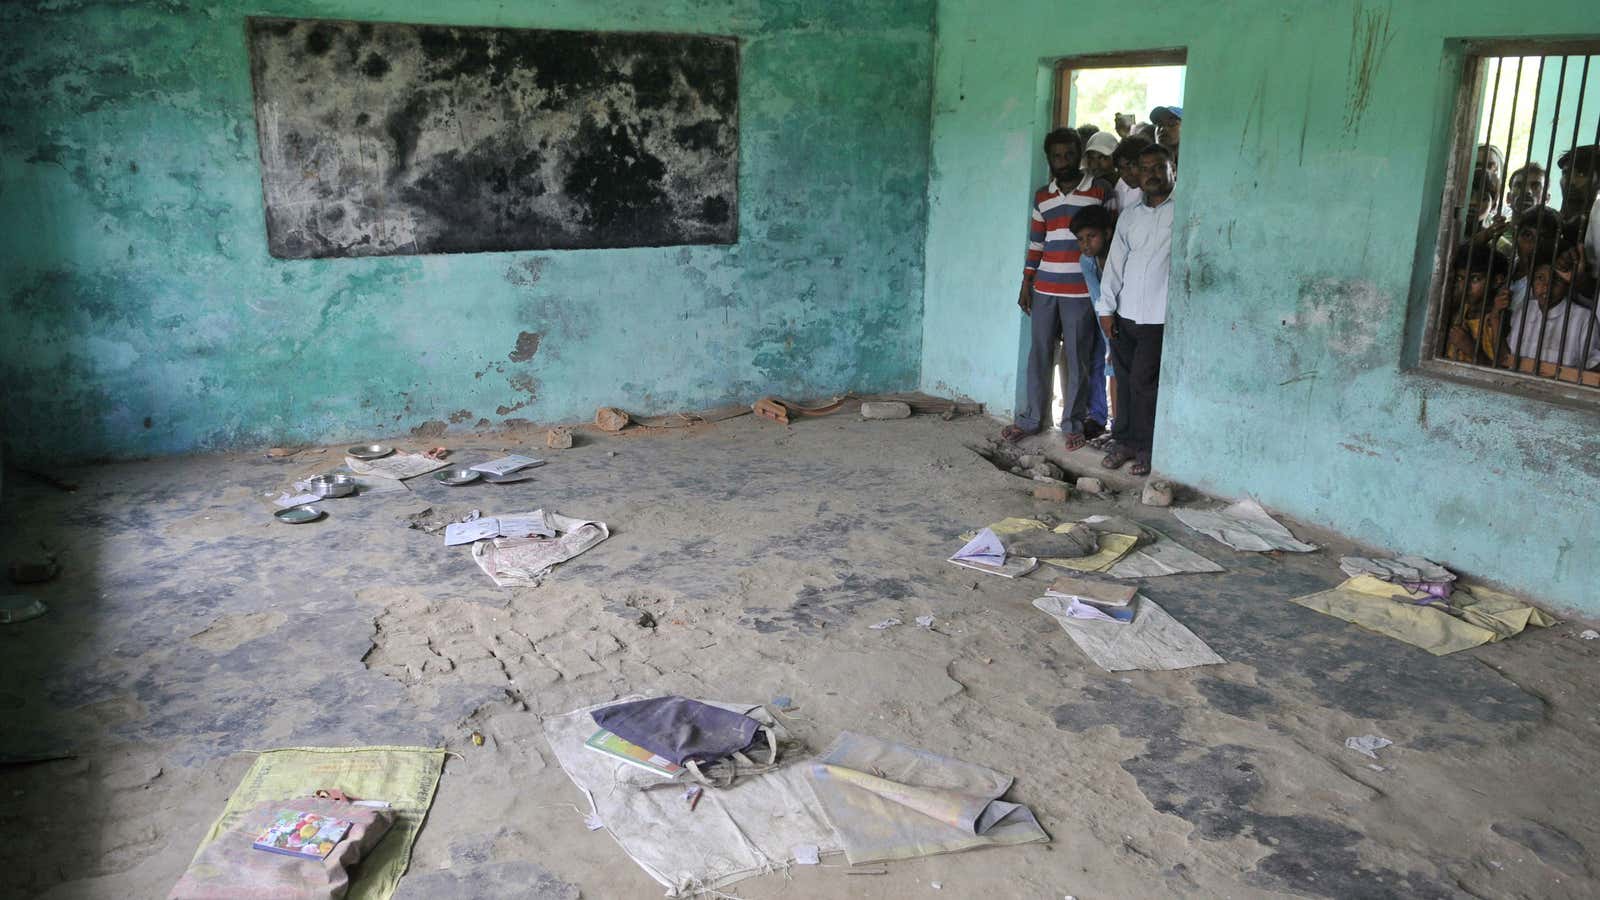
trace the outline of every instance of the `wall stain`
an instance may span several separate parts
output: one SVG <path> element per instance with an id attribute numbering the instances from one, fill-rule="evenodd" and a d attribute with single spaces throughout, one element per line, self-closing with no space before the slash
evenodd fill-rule
<path id="1" fill-rule="evenodd" d="M 474 415 L 472 411 L 465 409 L 460 409 L 448 417 L 451 424 L 457 424 L 469 420 Z"/>
<path id="2" fill-rule="evenodd" d="M 508 356 L 509 360 L 513 362 L 524 362 L 532 358 L 537 352 L 543 337 L 543 333 L 522 331 L 518 336 L 515 346 Z"/>
<path id="3" fill-rule="evenodd" d="M 1344 119 L 1344 129 L 1347 134 L 1355 135 L 1359 129 L 1361 120 L 1370 102 L 1374 80 L 1393 37 L 1390 21 L 1392 10 L 1365 9 L 1357 3 L 1352 15 L 1352 39 L 1347 74 L 1349 88 Z"/>
<path id="4" fill-rule="evenodd" d="M 448 424 L 442 420 L 429 420 L 411 429 L 411 434 L 418 437 L 438 437 L 444 435 L 448 428 Z"/>

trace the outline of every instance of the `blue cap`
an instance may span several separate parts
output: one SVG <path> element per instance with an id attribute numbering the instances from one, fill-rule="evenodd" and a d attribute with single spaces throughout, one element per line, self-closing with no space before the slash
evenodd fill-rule
<path id="1" fill-rule="evenodd" d="M 1159 119 L 1165 115 L 1169 115 L 1173 118 L 1177 119 L 1181 122 L 1183 115 L 1182 107 L 1176 106 L 1159 106 L 1152 109 L 1149 118 L 1152 123 L 1160 124 Z"/>

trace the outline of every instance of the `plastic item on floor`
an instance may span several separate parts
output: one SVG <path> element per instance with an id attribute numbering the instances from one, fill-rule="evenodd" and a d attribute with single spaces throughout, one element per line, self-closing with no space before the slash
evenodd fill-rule
<path id="1" fill-rule="evenodd" d="M 1055 618 L 1081 650 L 1094 662 L 1107 671 L 1148 670 L 1152 671 L 1171 670 L 1226 662 L 1202 640 L 1153 601 L 1138 594 L 1131 605 L 1133 616 L 1132 622 L 1094 620 L 1075 617 L 1071 613 L 1072 598 L 1046 596 L 1033 601 L 1034 606 Z"/>
<path id="2" fill-rule="evenodd" d="M 849 731 L 841 733 L 832 746 L 809 766 L 812 788 L 851 865 L 928 856 L 988 846 L 1043 842 L 1050 840 L 1027 806 L 999 799 L 1013 786 L 1013 777 L 989 768 Z"/>
<path id="3" fill-rule="evenodd" d="M 617 842 L 621 849 L 674 897 L 687 897 L 726 886 L 748 876 L 773 871 L 795 861 L 795 848 L 815 846 L 824 854 L 840 849 L 807 786 L 803 765 L 785 765 L 740 779 L 727 788 L 705 790 L 691 812 L 677 783 L 662 784 L 660 776 L 584 748 L 596 725 L 591 714 L 606 703 L 545 720 L 545 735 L 562 769 L 592 802 L 593 815 Z M 749 717 L 774 730 L 780 740 L 786 737 L 783 728 L 757 704 L 707 703 Z"/>
<path id="4" fill-rule="evenodd" d="M 595 709 L 591 716 L 598 726 L 675 764 L 681 765 L 690 760 L 704 763 L 724 758 L 750 746 L 760 726 L 756 720 L 743 714 L 678 696 L 666 696 L 627 701 Z"/>
<path id="5" fill-rule="evenodd" d="M 1436 655 L 1445 655 L 1516 635 L 1530 626 L 1549 627 L 1558 621 L 1541 610 L 1510 595 L 1483 586 L 1458 583 L 1447 601 L 1424 591 L 1413 591 L 1370 575 L 1358 575 L 1331 589 L 1295 598 L 1291 602 L 1416 646 Z"/>
<path id="6" fill-rule="evenodd" d="M 326 788 L 366 802 L 386 802 L 393 819 L 388 835 L 365 855 L 345 897 L 349 900 L 386 900 L 393 895 L 410 861 L 411 848 L 432 803 L 445 759 L 443 748 L 382 746 L 378 747 L 287 748 L 262 752 L 229 798 L 223 812 L 202 840 L 194 861 L 199 862 L 209 846 L 261 804 L 276 804 L 273 809 L 287 807 L 313 789 Z"/>
<path id="7" fill-rule="evenodd" d="M 1187 526 L 1236 550 L 1262 552 L 1274 550 L 1297 552 L 1309 552 L 1320 549 L 1314 545 L 1298 541 L 1287 528 L 1277 521 L 1254 499 L 1247 498 L 1222 509 L 1205 510 L 1188 508 L 1173 508 L 1173 514 Z"/>

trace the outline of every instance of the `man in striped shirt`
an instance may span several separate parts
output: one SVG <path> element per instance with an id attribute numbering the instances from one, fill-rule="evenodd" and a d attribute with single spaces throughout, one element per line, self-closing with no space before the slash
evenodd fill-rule
<path id="1" fill-rule="evenodd" d="M 1089 394 L 1090 368 L 1097 322 L 1080 261 L 1080 247 L 1069 226 L 1073 216 L 1081 207 L 1104 204 L 1112 188 L 1082 170 L 1083 144 L 1079 134 L 1064 127 L 1047 135 L 1044 148 L 1052 176 L 1051 182 L 1036 192 L 1031 217 L 1028 249 L 1018 305 L 1030 319 L 1031 337 L 1026 377 L 1027 401 L 1001 436 L 1013 442 L 1049 427 L 1055 348 L 1059 342 L 1065 350 L 1062 427 L 1067 451 L 1078 449 L 1086 443 L 1084 431 Z"/>

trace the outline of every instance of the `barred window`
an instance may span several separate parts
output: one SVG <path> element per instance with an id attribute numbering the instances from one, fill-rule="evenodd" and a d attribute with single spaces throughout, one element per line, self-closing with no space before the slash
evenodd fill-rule
<path id="1" fill-rule="evenodd" d="M 1465 60 L 1452 157 L 1449 164 L 1424 356 L 1463 374 L 1490 373 L 1503 383 L 1547 384 L 1563 393 L 1599 397 L 1600 381 L 1600 319 L 1596 316 L 1597 268 L 1600 264 L 1600 222 L 1596 214 L 1600 169 L 1600 41 L 1579 42 L 1508 42 L 1470 46 Z"/>

